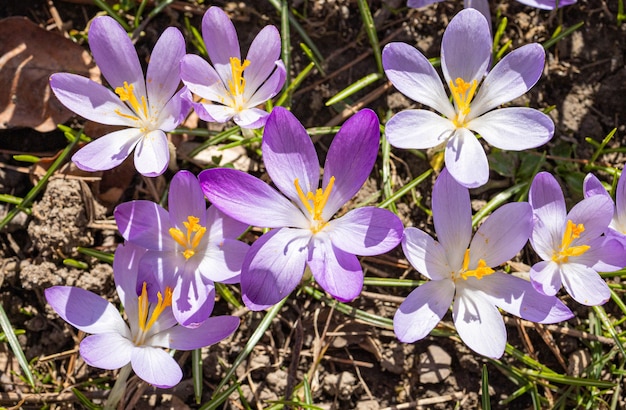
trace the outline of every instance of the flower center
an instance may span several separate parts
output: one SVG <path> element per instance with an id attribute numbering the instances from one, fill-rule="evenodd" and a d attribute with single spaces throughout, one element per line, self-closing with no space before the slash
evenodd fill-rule
<path id="1" fill-rule="evenodd" d="M 557 252 L 553 252 L 552 261 L 559 263 L 567 263 L 570 256 L 581 256 L 590 249 L 590 245 L 585 245 L 571 246 L 572 242 L 576 239 L 580 237 L 580 235 L 585 229 L 583 224 L 576 225 L 570 220 L 568 220 L 565 231 L 563 235 L 560 250 Z"/>
<path id="2" fill-rule="evenodd" d="M 470 112 L 470 104 L 476 91 L 478 85 L 477 80 L 474 80 L 470 83 L 466 82 L 461 78 L 457 78 L 454 83 L 451 79 L 449 85 L 453 99 L 457 107 L 457 115 L 452 121 L 457 128 L 463 127 L 465 123 L 465 118 Z"/>
<path id="3" fill-rule="evenodd" d="M 295 179 L 294 184 L 302 203 L 309 213 L 313 220 L 311 230 L 315 233 L 319 232 L 325 227 L 327 223 L 322 217 L 322 213 L 334 185 L 335 177 L 332 175 L 325 190 L 318 188 L 315 193 L 310 191 L 305 195 L 299 184 L 299 180 Z"/>
<path id="4" fill-rule="evenodd" d="M 244 70 L 250 65 L 250 61 L 246 60 L 242 63 L 240 59 L 235 57 L 231 57 L 230 60 L 232 79 L 228 81 L 229 88 L 232 95 L 234 99 L 235 109 L 239 112 L 243 107 L 244 102 L 243 99 L 243 95 L 245 87 L 245 80 L 243 76 Z"/>
<path id="5" fill-rule="evenodd" d="M 185 249 L 183 252 L 184 257 L 187 259 L 191 258 L 195 253 L 195 251 L 206 231 L 206 227 L 199 224 L 199 218 L 192 216 L 188 216 L 188 220 L 182 223 L 186 229 L 186 234 L 179 229 L 173 227 L 169 229 L 169 233 L 176 242 Z"/>
<path id="6" fill-rule="evenodd" d="M 148 118 L 147 102 L 145 96 L 141 96 L 141 104 L 134 92 L 134 85 L 124 82 L 124 86 L 115 88 L 115 93 L 119 96 L 121 101 L 127 103 L 130 107 L 137 115 L 135 116 L 122 113 L 118 108 L 114 111 L 119 115 L 125 118 L 128 118 L 135 121 L 140 121 L 140 115 L 143 114 L 143 118 Z"/>
<path id="7" fill-rule="evenodd" d="M 137 346 L 142 345 L 145 341 L 145 337 L 147 333 L 167 307 L 172 306 L 172 290 L 170 287 L 166 287 L 164 298 L 160 291 L 157 294 L 158 301 L 150 315 L 150 305 L 147 293 L 147 283 L 143 282 L 142 291 L 138 298 L 138 319 L 140 331 L 139 334 L 134 337 L 133 341 Z"/>
<path id="8" fill-rule="evenodd" d="M 479 281 L 484 276 L 490 275 L 495 272 L 491 267 L 487 266 L 486 262 L 482 259 L 479 260 L 476 269 L 468 270 L 469 266 L 470 258 L 470 251 L 468 248 L 465 252 L 464 257 L 462 269 L 459 273 L 462 279 L 466 280 L 470 277 L 476 277 Z"/>

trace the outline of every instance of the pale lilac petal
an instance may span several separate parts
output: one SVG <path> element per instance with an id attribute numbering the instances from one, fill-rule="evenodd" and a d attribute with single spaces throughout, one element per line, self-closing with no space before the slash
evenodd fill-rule
<path id="1" fill-rule="evenodd" d="M 192 350 L 215 344 L 231 335 L 237 328 L 240 322 L 239 318 L 232 316 L 217 316 L 209 318 L 196 328 L 189 328 L 181 326 L 175 326 L 154 335 L 149 341 L 149 345 L 180 350 Z"/>
<path id="2" fill-rule="evenodd" d="M 206 61 L 199 56 L 191 54 L 187 54 L 182 58 L 180 66 L 180 73 L 182 80 L 191 92 L 207 100 L 223 104 L 229 104 L 232 99 L 217 71 Z"/>
<path id="3" fill-rule="evenodd" d="M 404 43 L 394 42 L 384 47 L 382 54 L 383 66 L 387 77 L 400 92 L 415 101 L 430 107 L 449 118 L 453 118 L 456 114 L 454 108 L 449 100 L 439 76 L 432 65 L 425 56 L 412 46 Z"/>
<path id="4" fill-rule="evenodd" d="M 116 289 L 125 311 L 127 317 L 130 323 L 137 322 L 138 314 L 138 296 L 137 292 L 138 284 L 138 268 L 139 262 L 146 252 L 145 248 L 133 244 L 129 242 L 117 246 L 113 263 L 114 280 L 116 285 Z"/>
<path id="5" fill-rule="evenodd" d="M 604 304 L 610 297 L 610 291 L 608 286 L 595 270 L 583 265 L 575 263 L 566 263 L 561 265 L 563 284 L 566 290 L 577 302 L 587 306 L 595 306 Z"/>
<path id="6" fill-rule="evenodd" d="M 413 290 L 399 307 L 394 316 L 393 322 L 394 332 L 400 341 L 407 343 L 412 343 L 427 336 L 430 332 L 440 321 L 448 310 L 452 302 L 455 290 L 454 282 L 450 280 L 436 280 L 427 282 Z"/>
<path id="7" fill-rule="evenodd" d="M 213 244 L 207 248 L 203 255 L 203 259 L 198 268 L 204 277 L 213 281 L 223 283 L 239 283 L 241 270 L 244 259 L 249 249 L 249 245 L 239 241 L 231 239 L 223 239 L 221 242 Z"/>
<path id="8" fill-rule="evenodd" d="M 206 211 L 206 218 L 207 230 L 206 234 L 208 242 L 218 243 L 224 238 L 228 238 L 235 239 L 242 235 L 248 227 L 248 225 L 230 217 L 222 212 L 216 207 L 212 205 Z"/>
<path id="9" fill-rule="evenodd" d="M 562 278 L 560 265 L 555 262 L 549 260 L 539 262 L 532 266 L 530 273 L 530 277 L 533 287 L 542 294 L 549 296 L 554 296 L 561 287 L 561 278 Z"/>
<path id="10" fill-rule="evenodd" d="M 120 315 L 119 311 L 110 303 L 101 297 L 91 292 L 81 288 L 66 286 L 53 286 L 45 290 L 46 299 L 50 305 L 58 315 L 71 325 L 87 333 L 97 334 L 102 333 L 116 333 L 123 336 L 129 336 L 130 334 L 128 327 Z"/>
<path id="11" fill-rule="evenodd" d="M 468 189 L 462 187 L 445 168 L 434 183 L 432 198 L 433 220 L 438 240 L 446 251 L 447 259 L 453 271 L 458 271 L 462 266 L 464 254 L 470 243 L 472 232 L 470 198 Z"/>
<path id="12" fill-rule="evenodd" d="M 478 116 L 500 105 L 510 101 L 524 94 L 533 87 L 541 76 L 544 67 L 545 51 L 539 43 L 531 43 L 521 47 L 508 54 L 494 66 L 483 82 L 471 106 L 471 118 Z"/>
<path id="13" fill-rule="evenodd" d="M 175 227 L 184 233 L 188 232 L 182 223 L 188 222 L 188 217 L 193 216 L 199 219 L 198 223 L 202 226 L 206 227 L 207 223 L 206 214 L 206 202 L 198 180 L 194 174 L 185 170 L 181 170 L 174 175 L 170 184 L 168 196 L 169 220 L 171 227 Z"/>
<path id="14" fill-rule="evenodd" d="M 303 126 L 292 113 L 282 107 L 276 107 L 269 116 L 264 131 L 262 145 L 263 161 L 270 177 L 278 189 L 299 206 L 304 209 L 295 186 L 296 178 L 304 194 L 316 191 L 319 186 L 320 166 L 316 151 L 310 137 Z"/>
<path id="15" fill-rule="evenodd" d="M 490 9 L 488 0 L 464 0 L 464 8 L 472 8 L 477 10 L 484 16 L 487 21 L 491 34 L 492 32 L 492 25 Z"/>
<path id="16" fill-rule="evenodd" d="M 89 46 L 94 58 L 104 77 L 113 89 L 123 86 L 124 82 L 135 87 L 134 91 L 138 98 L 146 95 L 143 71 L 136 51 L 127 33 L 121 25 L 109 16 L 99 16 L 92 20 L 88 35 Z"/>
<path id="17" fill-rule="evenodd" d="M 348 253 L 364 256 L 378 255 L 389 251 L 394 248 L 400 243 L 403 232 L 403 226 L 401 221 L 395 214 L 388 210 L 374 207 L 365 207 L 352 210 L 342 217 L 330 221 L 324 231 L 328 233 L 334 246 Z"/>
<path id="18" fill-rule="evenodd" d="M 89 143 L 78 151 L 72 156 L 72 160 L 80 169 L 91 172 L 111 169 L 121 164 L 130 154 L 143 137 L 143 132 L 135 128 L 131 128 L 113 132 L 105 135 Z"/>
<path id="19" fill-rule="evenodd" d="M 141 258 L 138 270 L 138 275 L 137 294 L 141 293 L 141 287 L 146 281 L 148 295 L 150 301 L 156 301 L 157 292 L 165 293 L 167 287 L 174 289 L 177 285 L 178 278 L 185 266 L 187 261 L 181 252 L 168 251 L 152 251 L 150 250 Z M 193 263 L 194 259 L 190 261 Z M 195 260 L 199 263 L 199 260 Z"/>
<path id="20" fill-rule="evenodd" d="M 500 272 L 496 272 L 492 274 L 484 277 L 480 281 L 481 290 L 490 298 L 495 305 L 509 313 L 530 321 L 547 324 L 560 322 L 572 318 L 573 314 L 557 297 L 542 295 L 535 290 L 530 282 L 512 275 Z"/>
<path id="21" fill-rule="evenodd" d="M 431 4 L 432 4 L 444 1 L 445 0 L 408 0 L 407 2 L 407 6 L 413 8 L 419 8 L 427 6 Z"/>
<path id="22" fill-rule="evenodd" d="M 489 167 L 487 157 L 481 144 L 472 132 L 464 128 L 459 128 L 447 142 L 445 152 L 445 163 L 450 173 L 458 183 L 468 188 L 475 188 L 483 185 L 489 180 Z"/>
<path id="23" fill-rule="evenodd" d="M 583 224 L 584 230 L 579 237 L 572 242 L 572 245 L 583 244 L 599 236 L 605 232 L 613 216 L 614 210 L 613 202 L 609 196 L 597 195 L 582 200 L 573 207 L 567 215 L 567 219 L 572 221 L 575 225 Z"/>
<path id="24" fill-rule="evenodd" d="M 109 89 L 85 77 L 74 74 L 64 73 L 56 73 L 50 76 L 50 85 L 52 90 L 59 101 L 67 108 L 84 118 L 92 121 L 108 125 L 121 125 L 129 127 L 136 127 L 136 123 L 133 119 L 126 118 L 116 113 L 116 110 L 127 115 L 134 115 L 134 113 Z"/>
<path id="25" fill-rule="evenodd" d="M 525 5 L 541 9 L 547 10 L 551 10 L 556 8 L 557 2 L 558 1 L 559 8 L 576 3 L 576 0 L 517 0 L 519 2 Z"/>
<path id="26" fill-rule="evenodd" d="M 207 319 L 210 315 L 213 309 L 215 301 L 215 290 L 213 282 L 205 282 L 202 277 L 195 272 L 193 264 L 189 266 L 185 266 L 183 270 L 178 277 L 177 283 L 174 287 L 172 297 L 172 311 L 177 322 L 184 326 L 191 327 L 196 327 Z"/>
<path id="27" fill-rule="evenodd" d="M 380 137 L 380 130 L 378 118 L 372 110 L 363 109 L 352 116 L 344 123 L 330 145 L 325 161 L 322 188 L 326 189 L 331 177 L 335 177 L 334 185 L 322 214 L 323 219 L 328 220 L 347 202 L 359 191 L 369 176 L 377 159 Z"/>
<path id="28" fill-rule="evenodd" d="M 621 233 L 626 235 L 626 173 L 622 172 L 618 181 L 615 193 L 615 201 L 616 207 L 614 220 L 611 224 L 612 228 Z"/>
<path id="29" fill-rule="evenodd" d="M 247 256 L 242 269 L 241 280 L 242 297 L 246 306 L 252 310 L 262 310 L 277 303 L 292 292 L 300 282 L 303 275 L 306 261 L 308 257 L 308 245 L 311 235 L 305 231 L 298 229 L 283 228 L 271 231 L 263 235 L 253 243 Z"/>
<path id="30" fill-rule="evenodd" d="M 246 58 L 251 64 L 244 70 L 244 77 L 246 82 L 244 93 L 246 100 L 257 91 L 264 81 L 267 80 L 276 67 L 276 60 L 280 59 L 281 49 L 281 41 L 279 33 L 275 26 L 267 25 L 257 35 L 250 46 Z"/>
<path id="31" fill-rule="evenodd" d="M 342 302 L 349 302 L 353 300 L 360 294 L 363 284 L 363 272 L 359 262 L 355 255 L 343 251 L 333 246 L 332 242 L 326 238 L 322 239 L 314 237 L 309 246 L 311 250 L 311 254 L 307 262 L 313 276 L 320 286 L 327 292 L 336 299 Z"/>
<path id="32" fill-rule="evenodd" d="M 148 177 L 155 177 L 164 173 L 168 166 L 170 157 L 167 137 L 163 131 L 159 130 L 152 130 L 141 139 L 135 147 L 134 156 L 134 161 L 137 171 L 141 174 Z"/>
<path id="33" fill-rule="evenodd" d="M 594 270 L 600 272 L 612 272 L 623 268 L 626 264 L 626 253 L 624 249 L 624 238 L 612 235 L 600 236 L 585 243 L 590 247 L 583 255 L 568 258 L 570 262 L 577 263 L 590 267 Z"/>
<path id="34" fill-rule="evenodd" d="M 470 8 L 460 11 L 450 22 L 443 35 L 441 49 L 441 66 L 447 85 L 459 78 L 468 83 L 475 80 L 480 84 L 490 64 L 492 43 L 489 26 L 486 19 L 479 11 Z"/>
<path id="35" fill-rule="evenodd" d="M 233 121 L 242 128 L 253 129 L 261 128 L 267 122 L 268 114 L 266 111 L 256 108 L 248 108 L 235 113 L 233 116 Z"/>
<path id="36" fill-rule="evenodd" d="M 169 27 L 163 33 L 158 40 L 153 49 L 148 66 L 146 76 L 147 98 L 150 105 L 150 112 L 154 112 L 165 106 L 169 99 L 175 94 L 180 82 L 180 62 L 185 53 L 185 41 L 180 31 L 174 27 Z"/>
<path id="37" fill-rule="evenodd" d="M 241 59 L 239 43 L 235 27 L 225 12 L 219 7 L 212 6 L 205 13 L 202 20 L 202 34 L 209 58 L 221 78 L 223 83 L 227 84 L 232 77 L 230 57 Z"/>
<path id="38" fill-rule="evenodd" d="M 451 273 L 459 268 L 453 268 L 449 265 L 446 252 L 442 245 L 424 232 L 414 227 L 405 228 L 402 244 L 403 251 L 410 264 L 420 273 L 430 279 L 438 281 L 451 278 Z"/>
<path id="39" fill-rule="evenodd" d="M 216 168 L 202 171 L 198 177 L 205 196 L 220 210 L 233 218 L 250 225 L 272 228 L 276 227 L 291 226 L 305 228 L 309 226 L 309 222 L 302 212 L 286 198 L 261 180 L 241 171 L 224 168 Z"/>
<path id="40" fill-rule="evenodd" d="M 195 105 L 193 106 L 196 107 L 196 111 L 200 118 L 206 121 L 210 122 L 214 122 L 223 123 L 231 120 L 234 116 L 238 114 L 232 107 L 218 104 L 206 103 Z M 202 111 L 197 111 L 197 106 L 201 106 Z M 202 114 L 206 113 L 206 115 Z"/>
<path id="41" fill-rule="evenodd" d="M 391 118 L 387 123 L 385 127 L 385 134 L 391 145 L 397 148 L 410 149 L 426 149 L 438 146 L 446 141 L 454 133 L 455 129 L 454 124 L 448 119 L 430 111 L 422 110 L 405 110 L 398 113 Z"/>
<path id="42" fill-rule="evenodd" d="M 137 200 L 120 204 L 115 209 L 114 214 L 120 234 L 128 241 L 148 249 L 160 251 L 174 249 L 175 245 L 173 238 L 169 234 L 168 230 L 170 226 L 169 221 L 169 215 L 167 211 L 154 202 L 143 200 Z"/>
<path id="43" fill-rule="evenodd" d="M 610 196 L 606 189 L 597 177 L 591 173 L 588 173 L 585 178 L 583 182 L 583 189 L 584 197 L 587 198 L 595 195 L 599 195 Z"/>
<path id="44" fill-rule="evenodd" d="M 179 383 L 182 378 L 182 370 L 174 358 L 164 351 L 159 348 L 155 348 L 148 346 L 143 346 L 132 349 L 131 361 L 132 367 L 137 376 L 143 380 L 159 388 L 169 388 L 174 386 Z"/>
<path id="45" fill-rule="evenodd" d="M 82 340 L 79 347 L 80 353 L 85 362 L 91 366 L 108 370 L 113 370 L 121 368 L 130 362 L 132 353 L 134 346 L 130 340 L 117 333 L 103 333 L 89 336 Z"/>
<path id="46" fill-rule="evenodd" d="M 528 203 L 524 202 L 506 204 L 499 208 L 487 218 L 485 222 L 481 225 L 472 240 L 470 247 L 470 266 L 476 266 L 479 260 L 484 260 L 487 266 L 492 267 L 498 266 L 513 258 L 525 245 L 532 232 L 533 226 L 532 209 Z"/>
<path id="47" fill-rule="evenodd" d="M 254 107 L 272 98 L 279 93 L 284 84 L 286 76 L 286 69 L 282 61 L 279 60 L 275 62 L 275 70 L 266 80 L 254 93 L 246 102 L 247 107 Z"/>
<path id="48" fill-rule="evenodd" d="M 479 134 L 492 146 L 505 150 L 518 151 L 538 147 L 549 141 L 554 136 L 554 124 L 551 118 L 540 111 L 531 108 L 521 107 L 511 107 L 494 110 L 470 121 L 466 127 Z"/>
<path id="49" fill-rule="evenodd" d="M 154 123 L 156 128 L 166 132 L 169 132 L 173 130 L 182 122 L 183 122 L 191 110 L 193 105 L 190 100 L 194 97 L 185 97 L 187 96 L 192 96 L 187 87 L 183 86 L 177 93 L 172 96 L 170 100 L 166 102 L 164 106 L 160 107 L 157 118 Z"/>
<path id="50" fill-rule="evenodd" d="M 504 351 L 506 343 L 506 329 L 500 313 L 490 300 L 482 295 L 480 291 L 466 288 L 461 291 L 457 288 L 457 295 L 453 307 L 453 318 L 457 332 L 466 345 L 479 354 L 492 358 L 497 358 L 501 357 Z"/>
<path id="51" fill-rule="evenodd" d="M 547 239 L 552 238 L 560 244 L 562 235 L 566 221 L 566 209 L 565 202 L 562 190 L 555 178 L 549 172 L 540 172 L 535 177 L 531 185 L 529 192 L 529 202 L 533 208 L 534 218 L 542 221 L 541 229 L 535 227 L 531 242 L 535 242 L 535 237 L 541 230 L 541 234 L 546 236 L 544 243 L 548 245 Z M 533 243 L 533 247 L 538 251 L 535 243 Z M 549 249 L 555 249 L 553 246 Z"/>

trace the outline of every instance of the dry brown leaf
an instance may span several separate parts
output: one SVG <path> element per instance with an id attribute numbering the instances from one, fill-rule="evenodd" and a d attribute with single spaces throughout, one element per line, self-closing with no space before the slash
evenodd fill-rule
<path id="1" fill-rule="evenodd" d="M 49 84 L 49 76 L 56 72 L 69 72 L 90 77 L 93 80 L 99 82 L 100 72 L 93 62 L 88 52 L 80 46 L 59 35 L 45 30 L 24 17 L 11 17 L 0 20 L 0 129 L 19 127 L 29 127 L 41 132 L 53 131 L 58 124 L 66 121 L 74 114 L 59 103 L 52 93 Z"/>

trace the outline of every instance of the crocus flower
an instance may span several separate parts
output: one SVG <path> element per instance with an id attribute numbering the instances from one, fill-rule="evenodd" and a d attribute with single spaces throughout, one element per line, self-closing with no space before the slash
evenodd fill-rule
<path id="1" fill-rule="evenodd" d="M 528 6 L 546 10 L 550 10 L 558 8 L 576 3 L 577 0 L 517 0 L 518 2 Z M 419 8 L 427 6 L 431 4 L 438 3 L 445 0 L 407 0 L 407 6 L 414 8 Z M 467 5 L 473 0 L 465 0 L 465 7 L 473 7 Z"/>
<path id="2" fill-rule="evenodd" d="M 491 34 L 491 15 L 488 0 L 464 0 L 464 8 L 472 8 L 477 10 L 486 18 Z M 431 4 L 438 3 L 445 0 L 408 0 L 407 5 L 408 7 L 417 8 L 421 8 L 427 6 Z"/>
<path id="3" fill-rule="evenodd" d="M 139 265 L 140 278 L 149 283 L 154 281 L 172 289 L 172 308 L 176 320 L 184 326 L 196 326 L 210 316 L 214 303 L 214 282 L 237 283 L 244 257 L 250 246 L 235 239 L 244 232 L 247 226 L 225 215 L 213 206 L 206 208 L 206 203 L 197 178 L 189 171 L 179 171 L 171 181 L 168 197 L 169 212 L 157 204 L 150 201 L 140 200 L 119 204 L 114 213 L 121 235 L 129 242 L 148 249 Z"/>
<path id="4" fill-rule="evenodd" d="M 183 81 L 191 91 L 203 99 L 200 103 L 193 102 L 194 109 L 200 118 L 206 121 L 223 123 L 231 119 L 242 128 L 259 128 L 265 124 L 268 113 L 255 107 L 275 96 L 280 90 L 284 82 L 286 71 L 280 57 L 281 47 L 280 36 L 275 26 L 267 26 L 261 30 L 252 43 L 245 59 L 241 60 L 239 41 L 234 26 L 226 14 L 219 7 L 209 7 L 202 20 L 202 31 L 208 55 L 213 66 L 197 55 L 188 55 L 183 58 L 181 65 L 181 76 Z"/>
<path id="5" fill-rule="evenodd" d="M 134 149 L 135 168 L 144 176 L 159 176 L 166 170 L 169 162 L 169 150 L 166 132 L 173 130 L 184 118 L 191 106 L 179 97 L 184 90 L 177 91 L 180 81 L 179 71 L 180 59 L 185 55 L 185 42 L 181 33 L 175 28 L 166 28 L 153 49 L 145 80 L 136 51 L 125 30 L 113 19 L 107 16 L 99 16 L 92 21 L 88 36 L 89 44 L 95 60 L 105 78 L 114 91 L 87 78 L 69 73 L 59 73 L 51 75 L 50 84 L 55 95 L 63 105 L 86 119 L 103 124 L 127 127 L 121 130 L 109 133 L 83 147 L 72 158 L 78 167 L 87 171 L 107 170 L 117 166 L 128 157 Z"/>
<path id="6" fill-rule="evenodd" d="M 351 210 L 339 218 L 331 219 L 336 212 L 355 195 L 367 179 L 376 160 L 379 144 L 379 122 L 372 110 L 361 110 L 346 121 L 335 137 L 327 153 L 321 188 L 319 188 L 320 172 L 318 158 L 313 144 L 305 129 L 290 112 L 277 106 L 269 116 L 264 132 L 262 150 L 266 170 L 280 193 L 258 178 L 233 169 L 209 169 L 200 173 L 199 178 L 205 195 L 217 207 L 230 216 L 251 225 L 274 228 L 253 243 L 242 267 L 241 284 L 244 303 L 252 310 L 261 310 L 276 303 L 289 294 L 301 280 L 306 266 L 323 289 L 339 300 L 351 301 L 360 293 L 363 283 L 363 272 L 356 255 L 376 255 L 389 251 L 399 243 L 402 232 L 402 223 L 396 215 L 387 210 L 374 207 L 364 207 Z"/>
<path id="7" fill-rule="evenodd" d="M 119 246 L 115 255 L 113 267 L 117 292 L 124 308 L 130 327 L 124 321 L 119 312 L 110 302 L 91 292 L 80 288 L 67 286 L 55 286 L 45 290 L 46 299 L 53 309 L 66 321 L 73 326 L 91 335 L 82 340 L 80 344 L 80 354 L 87 363 L 94 367 L 111 370 L 121 368 L 130 362 L 136 374 L 145 381 L 158 387 L 168 388 L 177 384 L 182 379 L 182 371 L 174 358 L 162 349 L 192 350 L 216 343 L 232 334 L 238 326 L 239 319 L 232 316 L 218 316 L 207 319 L 200 327 L 192 329 L 177 325 L 171 309 L 172 297 L 172 289 L 166 288 L 165 293 L 158 293 L 156 300 L 149 299 L 146 282 L 138 282 L 138 262 L 145 250 L 131 244 Z"/>
<path id="8" fill-rule="evenodd" d="M 607 230 L 613 216 L 613 207 L 611 199 L 604 195 L 596 195 L 583 199 L 567 212 L 563 193 L 556 179 L 548 172 L 540 172 L 533 181 L 529 193 L 529 201 L 533 209 L 535 223 L 530 242 L 535 251 L 543 261 L 537 263 L 531 268 L 530 277 L 533 284 L 538 291 L 547 295 L 553 295 L 557 293 L 562 284 L 573 299 L 582 304 L 592 306 L 605 303 L 610 296 L 609 288 L 597 271 L 611 272 L 620 269 L 626 265 L 626 256 L 620 241 L 603 235 Z"/>
<path id="9" fill-rule="evenodd" d="M 612 235 L 620 239 L 626 244 L 626 177 L 624 177 L 625 172 L 622 172 L 618 180 L 615 195 L 614 211 L 613 216 L 606 234 L 608 236 Z M 609 194 L 596 176 L 590 173 L 584 179 L 583 191 L 586 198 L 596 195 L 603 195 L 612 200 Z"/>
<path id="10" fill-rule="evenodd" d="M 473 9 L 464 9 L 453 18 L 443 35 L 441 50 L 441 64 L 445 80 L 452 94 L 453 105 L 449 100 L 439 76 L 426 57 L 413 47 L 403 43 L 390 43 L 383 49 L 383 63 L 386 74 L 397 89 L 415 101 L 435 109 L 438 113 L 420 109 L 405 110 L 392 117 L 387 124 L 385 133 L 391 145 L 399 148 L 422 149 L 445 145 L 445 163 L 451 175 L 463 186 L 471 188 L 485 184 L 489 176 L 489 168 L 486 154 L 473 132 L 480 134 L 488 143 L 498 148 L 508 150 L 522 150 L 542 145 L 553 136 L 554 124 L 548 116 L 537 110 L 525 107 L 511 107 L 491 110 L 527 92 L 538 80 L 543 70 L 545 54 L 542 46 L 535 43 L 526 45 L 508 54 L 483 78 L 490 65 L 492 43 L 487 22 L 480 12 Z"/>
<path id="11" fill-rule="evenodd" d="M 405 255 L 413 267 L 430 280 L 413 290 L 399 308 L 394 317 L 394 330 L 400 341 L 411 343 L 426 337 L 442 318 L 454 300 L 452 316 L 459 336 L 473 350 L 488 357 L 497 358 L 503 354 L 506 343 L 506 330 L 498 308 L 530 321 L 542 323 L 553 323 L 569 319 L 574 315 L 557 297 L 539 294 L 528 281 L 493 269 L 515 256 L 527 242 L 532 229 L 532 210 L 528 203 L 513 203 L 504 205 L 487 218 L 472 239 L 471 209 L 469 191 L 457 183 L 444 168 L 434 186 L 432 196 L 432 213 L 438 242 L 421 230 L 411 227 L 405 229 L 402 245 Z"/>

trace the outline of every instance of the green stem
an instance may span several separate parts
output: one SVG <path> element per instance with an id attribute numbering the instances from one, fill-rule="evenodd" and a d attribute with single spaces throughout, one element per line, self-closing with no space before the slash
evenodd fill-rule
<path id="1" fill-rule="evenodd" d="M 130 363 L 121 368 L 116 381 L 104 405 L 103 410 L 116 410 L 118 403 L 123 399 L 126 388 L 127 380 L 131 372 L 132 368 Z"/>

